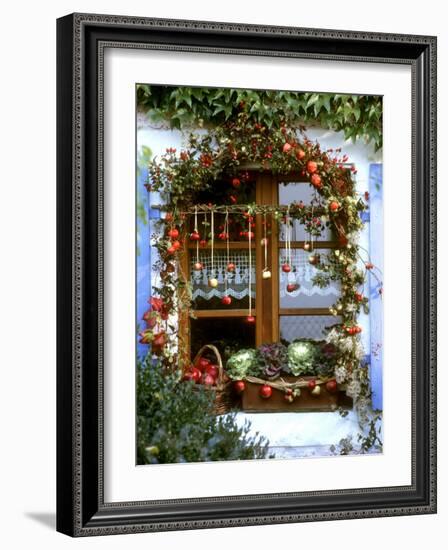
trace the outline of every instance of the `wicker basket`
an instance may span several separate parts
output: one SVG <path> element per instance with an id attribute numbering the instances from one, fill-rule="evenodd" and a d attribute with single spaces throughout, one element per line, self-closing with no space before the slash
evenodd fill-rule
<path id="1" fill-rule="evenodd" d="M 230 411 L 235 405 L 234 398 L 231 391 L 231 381 L 226 381 L 223 366 L 222 359 L 218 349 L 214 345 L 208 344 L 200 348 L 194 359 L 193 363 L 196 364 L 196 361 L 208 350 L 212 352 L 215 356 L 218 368 L 218 375 L 216 385 L 212 386 L 199 385 L 193 386 L 196 391 L 200 391 L 201 390 L 213 392 L 215 394 L 214 403 L 214 410 L 216 414 L 224 414 Z"/>

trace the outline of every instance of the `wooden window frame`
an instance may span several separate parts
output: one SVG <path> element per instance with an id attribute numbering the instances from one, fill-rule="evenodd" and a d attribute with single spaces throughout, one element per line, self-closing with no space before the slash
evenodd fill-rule
<path id="1" fill-rule="evenodd" d="M 255 317 L 255 347 L 265 343 L 280 341 L 280 316 L 331 316 L 330 308 L 280 308 L 279 299 L 279 251 L 285 247 L 285 241 L 278 241 L 278 224 L 274 222 L 272 213 L 267 215 L 267 220 L 271 227 L 271 232 L 268 239 L 267 259 L 271 274 L 271 279 L 265 279 L 261 277 L 264 255 L 261 242 L 263 237 L 262 214 L 257 214 L 255 218 L 256 223 L 255 237 L 251 247 L 255 252 L 255 270 L 256 274 L 255 289 L 256 296 L 255 307 L 252 313 Z M 308 184 L 299 174 L 275 175 L 270 172 L 252 172 L 255 181 L 256 203 L 260 204 L 279 205 L 279 184 L 286 182 Z M 193 311 L 195 318 L 237 318 L 246 317 L 249 313 L 249 309 L 198 309 Z M 184 235 L 185 251 L 180 261 L 182 269 L 190 282 L 191 278 L 191 256 L 196 247 L 195 243 L 189 242 L 188 235 Z M 190 311 L 179 312 L 180 330 L 180 336 L 183 343 L 191 352 L 190 325 Z M 331 249 L 339 246 L 335 240 L 325 241 L 321 240 L 313 243 L 314 249 Z M 248 242 L 231 241 L 228 246 L 232 250 L 248 250 Z M 302 249 L 305 241 L 294 241 L 290 243 L 292 249 Z M 225 250 L 227 245 L 223 242 L 215 242 L 213 247 L 217 250 Z"/>

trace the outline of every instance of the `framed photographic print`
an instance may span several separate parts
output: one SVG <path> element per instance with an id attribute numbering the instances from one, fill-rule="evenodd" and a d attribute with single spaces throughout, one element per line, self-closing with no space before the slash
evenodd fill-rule
<path id="1" fill-rule="evenodd" d="M 79 14 L 58 19 L 58 531 L 76 536 L 428 513 L 436 512 L 436 293 L 436 140 L 436 38 L 429 37 Z"/>

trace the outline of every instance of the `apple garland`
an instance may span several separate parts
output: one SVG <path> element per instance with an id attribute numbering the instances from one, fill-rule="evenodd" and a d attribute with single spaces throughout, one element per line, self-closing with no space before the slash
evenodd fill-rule
<path id="1" fill-rule="evenodd" d="M 214 216 L 223 212 L 226 216 L 224 231 L 227 243 L 227 271 L 231 273 L 236 267 L 229 263 L 228 238 L 230 213 L 247 221 L 247 236 L 249 244 L 249 259 L 251 264 L 252 219 L 255 215 L 262 214 L 264 222 L 262 246 L 267 246 L 266 215 L 271 214 L 278 223 L 284 223 L 290 240 L 290 224 L 296 220 L 303 224 L 310 237 L 304 244 L 304 250 L 309 252 L 309 261 L 318 271 L 312 282 L 322 288 L 334 281 L 340 281 L 341 295 L 329 311 L 342 320 L 329 331 L 327 339 L 341 350 L 341 358 L 335 370 L 336 383 L 346 385 L 348 394 L 352 396 L 356 407 L 364 414 L 370 402 L 370 388 L 367 369 L 361 364 L 364 355 L 359 334 L 362 328 L 357 325 L 357 317 L 362 309 L 368 313 L 368 299 L 362 292 L 367 272 L 371 272 L 380 282 L 380 275 L 356 240 L 364 225 L 359 214 L 367 208 L 368 196 L 362 197 L 356 193 L 354 178 L 357 169 L 347 167 L 348 156 L 341 156 L 341 149 L 323 151 L 318 143 L 308 139 L 301 130 L 285 127 L 271 128 L 252 121 L 246 113 L 240 113 L 236 120 L 216 127 L 205 134 L 190 134 L 187 147 L 179 152 L 170 147 L 160 159 L 155 158 L 150 162 L 147 189 L 159 192 L 164 203 L 164 215 L 160 221 L 160 231 L 153 237 L 160 259 L 156 268 L 160 271 L 162 284 L 154 290 L 163 305 L 166 326 L 163 330 L 163 344 L 151 350 L 172 366 L 176 365 L 184 371 L 189 368 L 191 362 L 174 326 L 168 327 L 167 314 L 188 310 L 191 300 L 191 291 L 186 274 L 182 272 L 179 260 L 184 252 L 184 234 L 196 243 L 196 261 L 193 269 L 203 269 L 199 257 L 199 246 L 211 246 L 212 268 L 209 284 L 215 287 L 217 282 L 213 274 L 214 230 Z M 277 174 L 297 173 L 315 189 L 315 198 L 310 206 L 296 201 L 288 206 L 279 206 L 252 204 L 237 204 L 237 193 L 248 179 L 248 165 Z M 227 179 L 230 190 L 229 205 L 198 205 L 195 196 L 198 192 L 210 189 L 223 178 Z M 331 251 L 323 258 L 313 251 L 313 239 L 319 237 L 325 225 L 334 231 L 339 246 Z M 204 214 L 205 227 L 208 213 L 211 221 L 209 238 L 199 234 L 197 219 L 199 213 Z M 155 338 L 151 334 L 158 325 L 149 327 L 141 333 L 141 342 L 153 343 Z M 286 274 L 291 270 L 291 254 L 289 249 L 288 261 L 281 267 Z M 249 281 L 249 322 L 253 322 L 250 287 Z M 194 230 L 189 236 L 189 218 L 194 214 Z M 263 277 L 270 275 L 265 255 Z"/>

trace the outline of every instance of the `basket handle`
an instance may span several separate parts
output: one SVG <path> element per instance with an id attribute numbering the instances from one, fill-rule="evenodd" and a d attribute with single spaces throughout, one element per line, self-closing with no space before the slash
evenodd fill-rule
<path id="1" fill-rule="evenodd" d="M 198 359 L 203 355 L 204 351 L 209 350 L 213 352 L 217 361 L 218 367 L 218 374 L 216 386 L 217 388 L 223 386 L 223 380 L 224 372 L 222 360 L 221 356 L 218 349 L 214 345 L 210 344 L 205 344 L 207 345 L 202 346 L 195 356 L 193 361 L 194 365 Z"/>

